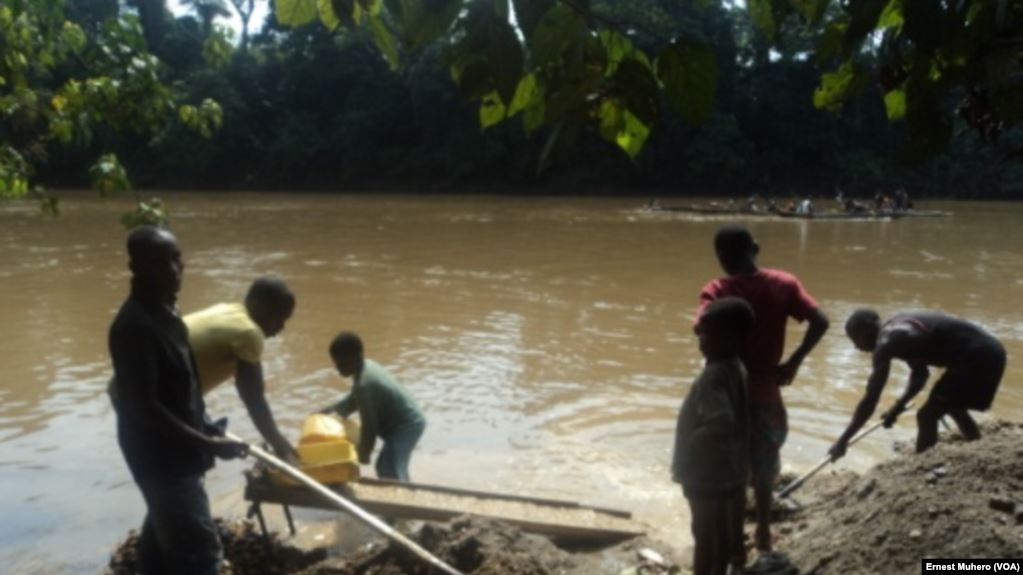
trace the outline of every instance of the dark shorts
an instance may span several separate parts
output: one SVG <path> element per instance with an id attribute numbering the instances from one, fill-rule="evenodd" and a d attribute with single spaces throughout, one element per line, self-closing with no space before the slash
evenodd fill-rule
<path id="1" fill-rule="evenodd" d="M 787 437 L 788 429 L 787 412 L 783 403 L 750 403 L 750 456 L 751 476 L 754 485 L 759 485 L 771 486 L 781 471 L 780 451 Z"/>
<path id="2" fill-rule="evenodd" d="M 973 346 L 965 351 L 960 360 L 949 366 L 934 386 L 930 395 L 930 401 L 938 402 L 947 407 L 983 411 L 989 409 L 995 396 L 1006 366 L 1006 353 L 1004 347 L 994 339 L 989 342 Z"/>

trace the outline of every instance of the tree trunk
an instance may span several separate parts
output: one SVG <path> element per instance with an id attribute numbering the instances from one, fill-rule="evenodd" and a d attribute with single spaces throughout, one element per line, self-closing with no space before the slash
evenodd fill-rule
<path id="1" fill-rule="evenodd" d="M 157 56 L 161 56 L 160 49 L 168 28 L 168 24 L 171 16 L 166 7 L 166 0 L 130 0 L 129 4 L 137 8 L 146 43 L 149 51 Z"/>
<path id="2" fill-rule="evenodd" d="M 232 4 L 238 13 L 242 22 L 240 48 L 243 53 L 247 53 L 249 38 L 249 32 L 248 28 L 254 9 L 255 0 L 232 0 Z"/>

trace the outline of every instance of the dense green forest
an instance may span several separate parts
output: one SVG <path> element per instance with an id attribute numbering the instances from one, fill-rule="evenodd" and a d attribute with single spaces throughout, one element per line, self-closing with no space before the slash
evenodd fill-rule
<path id="1" fill-rule="evenodd" d="M 136 188 L 159 189 L 479 191 L 529 193 L 750 194 L 831 196 L 838 186 L 848 195 L 869 195 L 904 184 L 914 196 L 1023 198 L 1023 129 L 1011 113 L 993 121 L 975 108 L 988 96 L 969 98 L 977 86 L 961 78 L 930 102 L 948 112 L 948 137 L 924 153 L 912 153 L 914 114 L 934 113 L 920 106 L 893 113 L 891 81 L 890 48 L 879 33 L 897 0 L 870 3 L 878 7 L 841 68 L 823 52 L 834 26 L 857 27 L 857 15 L 839 3 L 817 2 L 821 13 L 804 18 L 763 0 L 740 3 L 706 0 L 592 0 L 573 13 L 582 23 L 612 30 L 601 52 L 611 90 L 596 89 L 565 106 L 571 112 L 600 97 L 596 123 L 549 121 L 562 90 L 547 101 L 546 121 L 531 119 L 525 105 L 522 124 L 487 116 L 496 108 L 502 119 L 524 88 L 522 52 L 472 44 L 475 3 L 455 3 L 448 26 L 427 43 L 381 35 L 377 4 L 321 0 L 337 10 L 364 7 L 363 26 L 347 17 L 332 26 L 300 17 L 286 27 L 271 4 L 269 17 L 238 37 L 222 22 L 234 12 L 249 20 L 256 4 L 274 0 L 188 0 L 185 12 L 172 13 L 164 0 L 40 0 L 50 12 L 35 23 L 51 53 L 36 52 L 22 69 L 24 94 L 11 81 L 20 65 L 9 57 L 18 37 L 19 10 L 36 11 L 23 0 L 9 0 L 14 12 L 0 15 L 0 45 L 7 60 L 0 67 L 0 136 L 5 143 L 9 173 L 21 162 L 33 182 L 52 187 L 127 187 L 127 173 Z M 678 48 L 679 58 L 712 58 L 696 72 L 711 76 L 711 87 L 676 81 L 681 106 L 672 105 L 672 71 L 661 71 L 681 37 L 703 52 Z M 657 81 L 641 67 L 607 64 L 615 37 L 657 57 Z M 507 82 L 495 71 L 489 94 L 470 85 L 478 49 L 492 70 L 511 61 L 517 66 Z M 514 2 L 515 19 L 504 16 L 488 37 L 530 35 L 526 0 Z M 996 81 L 1021 91 L 1018 26 L 1014 46 Z M 996 1 L 998 21 L 1023 22 L 1019 2 Z M 403 6 L 447 11 L 451 0 L 390 4 L 390 19 Z M 633 86 L 655 81 L 664 86 L 651 103 Z M 26 119 L 27 91 L 50 104 Z M 915 126 L 943 128 L 945 119 L 917 117 Z M 623 126 L 602 134 L 610 116 Z M 636 81 L 613 83 L 627 72 L 638 74 Z M 544 46 L 530 42 L 532 60 Z M 566 35 L 566 22 L 558 21 L 555 32 Z M 651 122 L 638 111 L 649 103 Z M 830 98 L 836 84 L 843 97 Z M 115 82 L 105 89 L 97 78 Z"/>

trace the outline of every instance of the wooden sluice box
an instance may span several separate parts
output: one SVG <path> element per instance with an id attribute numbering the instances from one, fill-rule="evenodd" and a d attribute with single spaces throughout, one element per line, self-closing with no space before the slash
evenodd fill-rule
<path id="1" fill-rule="evenodd" d="M 388 519 L 410 519 L 441 522 L 465 514 L 475 515 L 505 521 L 527 532 L 546 536 L 560 544 L 594 546 L 609 545 L 643 535 L 644 531 L 634 522 L 629 511 L 587 506 L 574 502 L 476 491 L 440 486 L 363 478 L 346 483 L 326 486 L 369 512 Z M 289 507 L 304 507 L 334 510 L 338 509 L 319 495 L 301 486 L 284 484 L 274 480 L 266 470 L 258 466 L 246 473 L 245 499 L 251 502 L 250 514 L 256 515 L 264 534 L 266 530 L 261 504 L 282 504 L 292 535 L 295 531 Z"/>

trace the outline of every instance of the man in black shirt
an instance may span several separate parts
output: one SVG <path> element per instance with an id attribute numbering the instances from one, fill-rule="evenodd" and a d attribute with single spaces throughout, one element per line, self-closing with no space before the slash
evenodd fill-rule
<path id="1" fill-rule="evenodd" d="M 142 575 L 154 573 L 216 575 L 222 552 L 203 485 L 204 474 L 213 464 L 213 457 L 228 459 L 245 455 L 246 445 L 213 434 L 223 435 L 207 419 L 185 326 L 176 311 L 176 296 L 180 287 L 183 268 L 180 250 L 172 233 L 146 226 L 130 233 L 127 244 L 132 274 L 131 292 L 110 328 L 109 345 L 116 381 L 112 396 L 117 418 L 118 441 L 128 466 L 145 500 L 147 511 L 139 543 L 139 562 Z"/>

